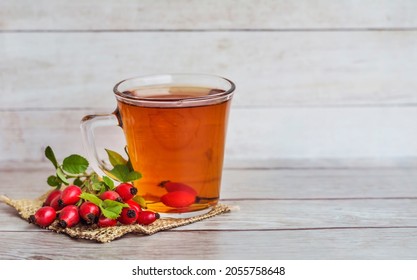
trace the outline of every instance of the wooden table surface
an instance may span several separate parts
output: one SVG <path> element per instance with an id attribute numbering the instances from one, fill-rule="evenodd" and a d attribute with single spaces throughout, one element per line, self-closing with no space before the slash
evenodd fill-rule
<path id="1" fill-rule="evenodd" d="M 0 205 L 0 259 L 309 259 L 417 259 L 417 170 L 410 168 L 302 168 L 290 169 L 268 168 L 238 168 L 224 170 L 222 202 L 240 209 L 201 222 L 148 236 L 130 234 L 110 243 L 102 244 L 89 241 L 72 239 L 66 235 L 43 230 L 20 219 L 15 210 L 4 204 Z M 13 198 L 34 198 L 48 189 L 44 179 L 52 172 L 49 168 L 27 170 L 7 169 L 0 171 L 1 193 Z"/>
<path id="2" fill-rule="evenodd" d="M 238 85 L 231 109 L 226 148 L 226 165 L 221 196 L 222 202 L 240 209 L 205 221 L 148 236 L 129 235 L 107 244 L 75 239 L 38 228 L 20 219 L 15 210 L 0 202 L 0 259 L 417 259 L 417 129 L 417 81 L 415 77 L 417 61 L 417 0 L 354 1 L 350 0 L 292 1 L 278 0 L 236 1 L 144 0 L 0 1 L 0 193 L 13 198 L 34 198 L 47 191 L 46 178 L 53 172 L 43 164 L 45 146 L 52 146 L 60 158 L 75 153 L 84 154 L 80 138 L 79 121 L 87 114 L 112 112 L 116 105 L 111 89 L 118 81 L 132 76 L 162 73 L 210 73 L 230 78 Z M 118 136 L 109 129 L 102 138 L 113 144 Z M 266 164 L 250 164 L 259 160 Z M 327 164 L 313 164 L 317 160 Z M 103 147 L 113 149 L 104 142 Z"/>

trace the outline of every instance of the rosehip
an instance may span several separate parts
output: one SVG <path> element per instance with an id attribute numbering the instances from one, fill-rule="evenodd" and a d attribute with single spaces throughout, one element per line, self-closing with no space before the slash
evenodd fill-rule
<path id="1" fill-rule="evenodd" d="M 60 196 L 58 196 L 54 198 L 51 202 L 50 206 L 56 210 L 57 211 L 61 210 L 63 207 L 60 206 L 59 203 Z"/>
<path id="2" fill-rule="evenodd" d="M 58 201 L 59 205 L 62 207 L 68 205 L 73 205 L 77 203 L 80 199 L 80 196 L 82 192 L 81 188 L 75 185 L 71 185 L 69 186 L 63 190 Z"/>
<path id="3" fill-rule="evenodd" d="M 132 185 L 133 184 L 127 183 L 122 183 L 116 187 L 115 191 L 119 194 L 123 201 L 126 201 L 132 199 L 137 193 L 137 188 Z"/>
<path id="4" fill-rule="evenodd" d="M 158 185 L 165 188 L 168 192 L 181 191 L 189 192 L 191 194 L 195 196 L 197 196 L 197 191 L 193 188 L 190 186 L 183 183 L 177 182 L 165 181 L 163 181 Z"/>
<path id="5" fill-rule="evenodd" d="M 88 224 L 92 224 L 96 222 L 97 222 L 99 215 L 100 217 L 100 212 L 101 212 L 99 207 L 93 203 L 88 201 L 85 201 L 79 208 L 79 214 L 82 219 Z"/>
<path id="6" fill-rule="evenodd" d="M 144 225 L 148 225 L 154 222 L 155 220 L 160 218 L 160 215 L 157 213 L 150 211 L 141 211 L 138 215 L 137 223 Z"/>
<path id="7" fill-rule="evenodd" d="M 53 199 L 60 196 L 61 192 L 61 190 L 56 189 L 52 191 L 51 191 L 45 200 L 43 204 L 43 206 L 51 206 L 51 203 Z"/>
<path id="8" fill-rule="evenodd" d="M 100 199 L 105 200 L 107 199 L 116 201 L 121 202 L 122 202 L 122 199 L 118 193 L 114 191 L 105 191 L 100 195 Z"/>
<path id="9" fill-rule="evenodd" d="M 137 221 L 138 213 L 134 208 L 128 207 L 124 207 L 126 208 L 123 208 L 119 218 L 118 219 L 119 222 L 126 225 L 132 224 Z"/>
<path id="10" fill-rule="evenodd" d="M 98 222 L 98 226 L 101 227 L 108 227 L 115 226 L 117 224 L 117 220 L 116 219 L 112 219 L 108 218 L 103 215 L 102 214 L 99 218 Z"/>
<path id="11" fill-rule="evenodd" d="M 131 208 L 135 209 L 138 213 L 142 211 L 142 209 L 140 205 L 135 201 L 131 199 L 132 200 L 125 201 L 125 203 L 127 203 Z"/>
<path id="12" fill-rule="evenodd" d="M 74 226 L 79 223 L 80 219 L 78 208 L 74 205 L 70 205 L 66 206 L 60 211 L 59 216 L 59 225 L 64 228 L 69 228 Z"/>
<path id="13" fill-rule="evenodd" d="M 188 192 L 184 191 L 173 191 L 175 192 L 170 192 L 166 194 L 161 197 L 161 202 L 167 206 L 175 208 L 181 208 L 189 206 L 195 202 L 196 200 L 196 196 Z"/>
<path id="14" fill-rule="evenodd" d="M 35 214 L 30 216 L 29 219 L 29 223 L 34 223 L 42 227 L 46 227 L 50 225 L 55 220 L 56 216 L 56 212 L 52 207 L 48 206 L 44 206 L 37 210 Z"/>

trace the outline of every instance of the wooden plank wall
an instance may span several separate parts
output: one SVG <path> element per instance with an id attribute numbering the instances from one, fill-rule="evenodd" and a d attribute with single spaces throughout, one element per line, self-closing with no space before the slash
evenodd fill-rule
<path id="1" fill-rule="evenodd" d="M 226 160 L 226 166 L 259 165 L 293 166 L 362 165 L 416 165 L 417 154 L 417 0 L 388 1 L 331 0 L 275 1 L 270 0 L 254 1 L 189 1 L 74 0 L 70 1 L 14 1 L 0 0 L 0 166 L 27 163 L 32 166 L 43 162 L 43 149 L 51 144 L 61 157 L 73 153 L 84 153 L 80 142 L 79 121 L 86 113 L 111 112 L 115 103 L 111 89 L 116 82 L 129 76 L 173 72 L 198 72 L 222 75 L 236 81 L 237 89 L 230 120 Z M 111 130 L 102 133 L 107 141 L 120 143 L 121 131 Z"/>

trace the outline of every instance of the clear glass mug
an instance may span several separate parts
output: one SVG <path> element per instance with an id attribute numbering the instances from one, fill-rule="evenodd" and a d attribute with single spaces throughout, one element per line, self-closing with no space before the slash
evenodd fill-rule
<path id="1" fill-rule="evenodd" d="M 108 167 L 99 159 L 94 137 L 94 128 L 101 126 L 119 126 L 123 129 L 130 158 L 133 168 L 142 174 L 142 178 L 134 182 L 140 196 L 146 200 L 148 209 L 161 213 L 186 213 L 206 211 L 218 203 L 220 192 L 228 117 L 231 101 L 235 88 L 234 82 L 218 76 L 200 74 L 166 74 L 131 78 L 117 83 L 113 89 L 117 102 L 117 109 L 112 113 L 105 115 L 90 115 L 83 118 L 81 125 L 83 140 L 91 166 L 98 174 L 108 174 Z"/>

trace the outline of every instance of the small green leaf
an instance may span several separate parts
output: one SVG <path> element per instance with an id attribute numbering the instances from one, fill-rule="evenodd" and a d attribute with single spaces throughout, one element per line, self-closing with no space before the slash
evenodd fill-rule
<path id="1" fill-rule="evenodd" d="M 129 207 L 129 205 L 124 203 L 116 202 L 118 201 L 108 200 L 104 200 L 100 208 L 104 216 L 111 219 L 115 219 L 119 217 L 121 212 L 124 207 Z"/>
<path id="2" fill-rule="evenodd" d="M 104 199 L 102 206 L 105 208 L 119 207 L 123 208 L 125 207 L 129 207 L 129 205 L 125 203 L 120 202 L 113 200 L 106 199 L 105 201 Z"/>
<path id="3" fill-rule="evenodd" d="M 103 201 L 101 199 L 94 195 L 89 193 L 83 192 L 80 196 L 80 198 L 85 199 L 83 200 L 89 201 L 100 207 L 101 206 Z"/>
<path id="4" fill-rule="evenodd" d="M 105 185 L 106 184 L 102 184 L 101 188 L 98 192 L 98 194 L 101 194 L 108 190 Z"/>
<path id="5" fill-rule="evenodd" d="M 89 188 L 90 186 L 92 190 L 96 191 L 100 191 L 103 185 L 103 184 L 100 180 L 98 175 L 95 173 L 93 174 L 92 174 L 89 181 L 90 181 Z"/>
<path id="6" fill-rule="evenodd" d="M 130 172 L 127 166 L 125 165 L 116 165 L 110 172 L 115 178 L 117 180 L 121 182 L 129 182 L 125 180 L 128 176 Z"/>
<path id="7" fill-rule="evenodd" d="M 73 174 L 79 174 L 85 172 L 87 169 L 89 164 L 87 160 L 83 157 L 79 155 L 74 154 L 67 157 L 63 160 L 63 164 L 62 168 L 67 172 Z"/>
<path id="8" fill-rule="evenodd" d="M 115 178 L 117 180 L 121 182 L 131 182 L 141 178 L 141 174 L 138 172 L 134 171 L 130 171 L 128 167 L 125 165 L 116 165 L 110 172 Z"/>
<path id="9" fill-rule="evenodd" d="M 117 219 L 120 215 L 121 211 L 118 213 L 116 213 L 110 210 L 106 209 L 102 207 L 100 207 L 101 211 L 102 214 L 106 217 L 110 219 Z"/>
<path id="10" fill-rule="evenodd" d="M 91 186 L 94 191 L 100 191 L 102 189 L 103 185 L 101 182 L 93 182 Z"/>
<path id="11" fill-rule="evenodd" d="M 114 151 L 107 149 L 105 149 L 108 155 L 110 163 L 111 163 L 114 168 L 117 165 L 125 165 L 127 164 L 127 160 L 126 160 L 118 153 Z"/>
<path id="12" fill-rule="evenodd" d="M 136 171 L 131 171 L 127 176 L 125 183 L 126 182 L 132 182 L 141 178 L 142 177 L 141 173 L 140 173 Z"/>
<path id="13" fill-rule="evenodd" d="M 79 186 L 80 188 L 83 184 L 83 182 L 80 178 L 76 177 L 78 178 L 74 179 L 73 184 Z"/>
<path id="14" fill-rule="evenodd" d="M 145 209 L 147 208 L 147 204 L 145 199 L 141 196 L 138 196 L 138 195 L 132 198 L 135 202 L 136 202 L 142 207 L 140 208 L 145 208 Z"/>
<path id="15" fill-rule="evenodd" d="M 100 182 L 100 179 L 97 173 L 93 173 L 90 177 L 90 181 L 93 183 L 97 183 Z"/>
<path id="16" fill-rule="evenodd" d="M 108 186 L 110 190 L 114 188 L 114 183 L 109 177 L 105 176 L 103 176 L 103 179 L 102 177 L 104 184 Z"/>
<path id="17" fill-rule="evenodd" d="M 90 180 L 88 179 L 84 181 L 83 186 L 84 184 L 83 188 L 88 191 L 92 191 L 92 186 L 90 185 L 92 185 Z"/>
<path id="18" fill-rule="evenodd" d="M 47 146 L 45 150 L 45 154 L 46 158 L 50 160 L 56 169 L 57 167 L 58 169 L 58 163 L 56 159 L 55 155 L 51 147 L 49 146 Z"/>
<path id="19" fill-rule="evenodd" d="M 61 169 L 62 168 L 57 168 L 56 170 L 56 174 L 57 176 L 62 182 L 63 183 L 66 185 L 69 185 L 69 182 L 64 173 Z"/>
<path id="20" fill-rule="evenodd" d="M 59 186 L 61 183 L 61 181 L 55 176 L 52 175 L 48 177 L 47 180 L 48 185 L 54 187 Z"/>

